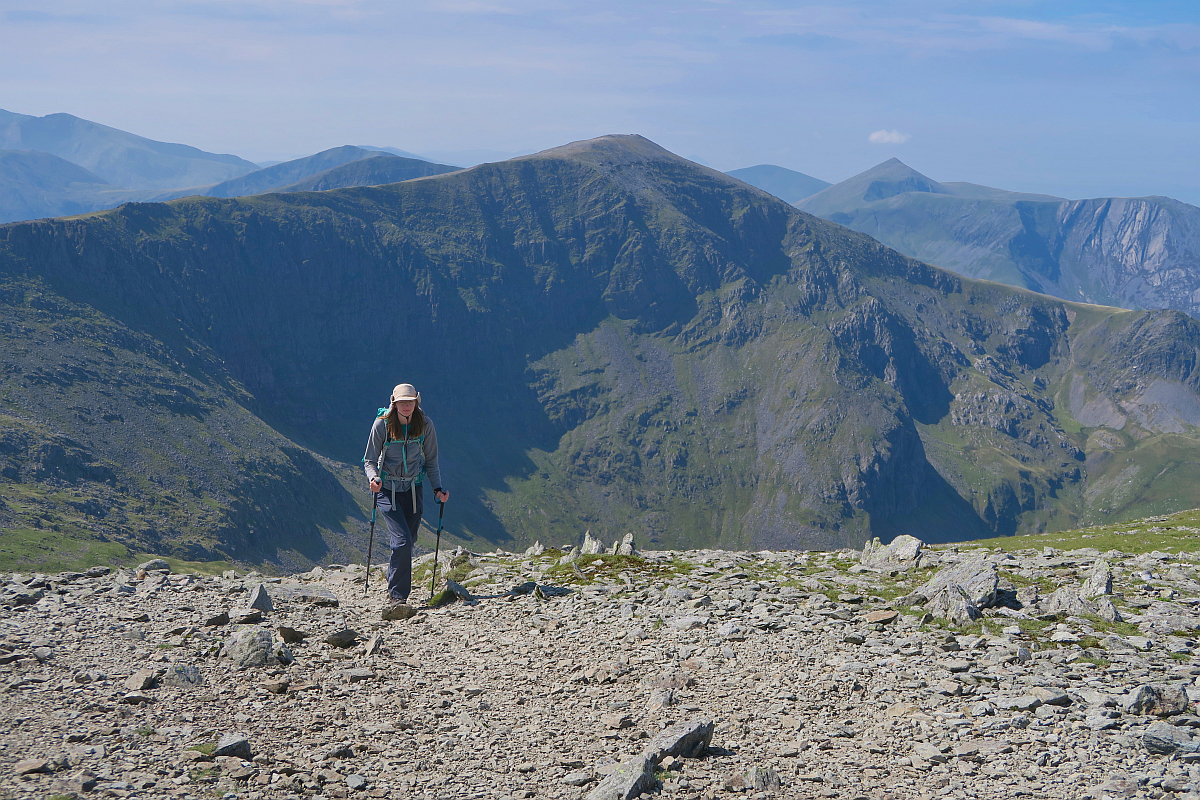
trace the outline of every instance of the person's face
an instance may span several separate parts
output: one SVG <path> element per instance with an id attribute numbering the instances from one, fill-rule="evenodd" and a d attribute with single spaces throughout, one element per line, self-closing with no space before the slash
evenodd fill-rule
<path id="1" fill-rule="evenodd" d="M 411 417 L 416 406 L 416 400 L 410 400 L 398 400 L 394 402 L 394 404 L 398 412 L 399 416 L 407 420 Z"/>

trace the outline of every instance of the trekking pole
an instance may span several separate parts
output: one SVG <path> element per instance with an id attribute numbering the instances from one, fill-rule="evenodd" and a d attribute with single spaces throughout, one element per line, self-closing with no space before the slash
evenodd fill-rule
<path id="1" fill-rule="evenodd" d="M 369 578 L 371 563 L 371 557 L 373 545 L 373 536 L 375 525 L 378 500 L 378 493 L 373 493 L 374 497 L 369 539 L 368 556 L 366 568 L 366 576 L 364 582 L 364 594 L 366 594 L 369 582 Z"/>
<path id="2" fill-rule="evenodd" d="M 442 528 L 442 519 L 445 503 L 438 500 L 439 508 L 439 523 L 436 534 L 435 553 L 435 558 L 433 564 L 433 576 L 431 580 L 431 590 L 430 603 L 433 600 L 436 583 L 436 575 L 438 563 L 438 555 L 440 548 L 440 535 Z"/>

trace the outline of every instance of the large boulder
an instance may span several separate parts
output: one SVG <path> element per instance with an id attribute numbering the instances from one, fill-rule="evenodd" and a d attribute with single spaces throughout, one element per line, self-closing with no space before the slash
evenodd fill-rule
<path id="1" fill-rule="evenodd" d="M 1111 595 L 1113 577 L 1111 567 L 1107 561 L 1102 559 L 1097 561 L 1086 577 L 1079 591 L 1080 597 L 1089 600 L 1102 596 Z"/>
<path id="2" fill-rule="evenodd" d="M 924 542 L 912 536 L 900 535 L 886 545 L 882 545 L 880 539 L 876 537 L 866 544 L 860 559 L 861 565 L 875 569 L 904 571 L 918 566 L 924 550 Z"/>
<path id="3" fill-rule="evenodd" d="M 965 562 L 948 566 L 939 571 L 933 578 L 914 593 L 931 600 L 944 589 L 956 584 L 967 597 L 971 605 L 979 609 L 991 607 L 997 601 L 999 577 L 996 565 L 983 556 L 973 558 Z"/>
<path id="4" fill-rule="evenodd" d="M 950 584 L 939 589 L 929 600 L 926 606 L 926 611 L 936 617 L 943 618 L 956 625 L 966 625 L 980 616 L 980 611 L 962 587 L 956 584 Z"/>
<path id="5" fill-rule="evenodd" d="M 1049 596 L 1040 602 L 1040 607 L 1045 614 L 1062 614 L 1074 616 L 1097 615 L 1099 610 L 1095 604 L 1085 601 L 1077 590 L 1064 586 L 1057 589 Z"/>
<path id="6" fill-rule="evenodd" d="M 276 643 L 271 630 L 259 628 L 247 628 L 236 632 L 226 640 L 222 654 L 228 658 L 240 669 L 291 662 L 294 658 L 291 652 L 282 642 Z"/>
<path id="7" fill-rule="evenodd" d="M 622 763 L 587 795 L 587 800 L 632 800 L 652 791 L 657 783 L 654 770 L 657 763 L 651 756 L 643 754 Z"/>
<path id="8" fill-rule="evenodd" d="M 1185 690 L 1181 687 L 1168 684 L 1157 683 L 1140 685 L 1126 697 L 1125 710 L 1130 713 L 1152 715 L 1164 717 L 1186 713 L 1191 706 Z"/>

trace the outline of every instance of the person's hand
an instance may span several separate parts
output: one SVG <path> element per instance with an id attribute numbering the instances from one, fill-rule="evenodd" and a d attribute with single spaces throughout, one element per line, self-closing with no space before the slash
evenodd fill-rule
<path id="1" fill-rule="evenodd" d="M 447 490 L 435 491 L 435 497 L 439 503 L 445 504 L 448 500 L 449 494 Z"/>
<path id="2" fill-rule="evenodd" d="M 375 478 L 370 480 L 370 491 L 375 494 L 381 490 L 382 484 L 379 478 Z"/>

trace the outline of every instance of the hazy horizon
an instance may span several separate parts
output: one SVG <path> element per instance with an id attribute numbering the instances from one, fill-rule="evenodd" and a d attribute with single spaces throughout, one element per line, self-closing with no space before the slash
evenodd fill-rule
<path id="1" fill-rule="evenodd" d="M 957 181 L 1070 197 L 1167 195 L 1200 206 L 1200 166 L 1193 155 L 1200 128 L 1195 101 L 1200 74 L 1200 11 L 1176 2 L 1059 3 L 859 0 L 836 7 L 764 0 L 734 3 L 674 0 L 647 7 L 624 0 L 600 8 L 580 2 L 450 0 L 392 4 L 376 0 L 150 3 L 139 1 L 64 0 L 52 9 L 12 0 L 0 25 L 0 107 L 32 116 L 63 112 L 161 141 L 178 142 L 259 162 L 292 159 L 344 144 L 387 145 L 460 166 L 522 154 L 609 133 L 640 133 L 677 153 L 724 171 L 770 163 L 836 183 L 894 156 L 938 181 Z"/>

